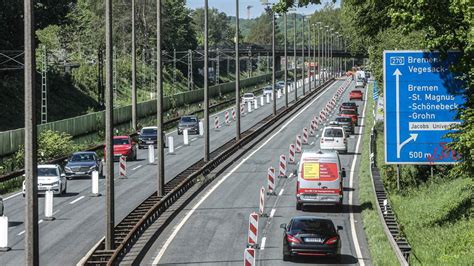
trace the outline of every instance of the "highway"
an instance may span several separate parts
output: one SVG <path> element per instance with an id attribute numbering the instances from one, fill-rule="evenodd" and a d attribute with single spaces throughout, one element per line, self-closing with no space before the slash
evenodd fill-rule
<path id="1" fill-rule="evenodd" d="M 105 234 L 105 197 L 91 197 L 91 178 L 68 180 L 67 195 L 54 197 L 54 221 L 43 221 L 44 213 L 44 197 L 39 197 L 39 241 L 40 264 L 55 265 L 69 265 L 77 263 Z M 126 215 L 156 190 L 156 165 L 149 165 L 147 158 L 148 150 L 139 150 L 137 161 L 127 162 L 127 179 L 118 179 L 118 163 L 115 164 L 115 199 L 116 223 L 123 219 Z M 19 265 L 24 264 L 24 218 L 25 202 L 20 192 L 12 195 L 4 197 L 5 209 L 5 215 L 9 217 L 9 245 L 12 249 L 8 252 L 0 253 L 0 265 Z M 169 155 L 165 150 L 165 176 L 167 181 L 203 157 L 203 138 L 190 135 L 190 146 L 183 146 L 182 136 L 178 136 L 175 131 L 167 133 L 175 138 L 175 155 Z M 235 122 L 228 126 L 223 125 L 219 131 L 213 130 L 213 114 L 210 120 L 211 151 L 235 137 Z M 270 103 L 242 117 L 242 130 L 244 131 L 272 113 L 272 107 Z M 104 196 L 104 178 L 99 181 L 100 193 Z M 279 108 L 284 106 L 284 96 L 277 100 Z M 224 119 L 224 110 L 217 114 L 220 118 L 221 124 Z M 288 95 L 291 102 L 294 98 L 294 91 Z M 301 89 L 297 89 L 301 96 Z"/>
<path id="2" fill-rule="evenodd" d="M 241 265 L 243 261 L 243 252 L 246 246 L 249 217 L 250 212 L 258 212 L 260 187 L 267 187 L 267 168 L 271 166 L 277 168 L 280 154 L 288 154 L 289 143 L 294 143 L 296 134 L 301 134 L 303 127 L 308 127 L 312 117 L 320 111 L 333 95 L 342 82 L 338 80 L 332 87 L 319 96 L 274 132 L 251 152 L 228 168 L 220 177 L 189 204 L 187 208 L 178 215 L 157 240 L 143 260 L 141 264 L 151 265 Z M 361 208 L 358 203 L 358 167 L 360 159 L 361 132 L 364 122 L 359 120 L 360 126 L 356 129 L 357 135 L 350 136 L 348 154 L 341 155 L 341 162 L 347 173 L 344 183 L 344 207 L 342 213 L 331 207 L 307 207 L 304 212 L 296 210 L 295 186 L 296 178 L 292 175 L 288 178 L 277 179 L 276 188 L 276 196 L 266 196 L 265 211 L 269 217 L 261 217 L 259 221 L 259 239 L 260 249 L 256 251 L 256 260 L 258 265 L 286 265 L 282 260 L 282 244 L 283 232 L 279 224 L 289 222 L 290 218 L 299 215 L 312 215 L 332 219 L 336 225 L 341 225 L 345 229 L 341 232 L 342 244 L 341 264 L 367 264 L 369 256 L 360 215 Z M 333 265 L 334 261 L 317 257 L 309 257 L 295 260 L 295 264 L 319 263 Z M 303 150 L 319 150 L 319 137 L 309 137 L 309 145 L 303 145 Z M 354 85 L 353 81 L 343 96 L 343 100 L 348 100 L 348 93 Z M 288 173 L 292 173 L 296 166 L 289 165 Z M 362 113 L 364 101 L 359 104 Z M 362 120 L 365 114 L 359 114 Z"/>

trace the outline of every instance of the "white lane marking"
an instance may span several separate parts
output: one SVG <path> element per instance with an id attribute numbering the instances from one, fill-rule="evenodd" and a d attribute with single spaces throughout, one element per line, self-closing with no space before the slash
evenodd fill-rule
<path id="1" fill-rule="evenodd" d="M 284 190 L 285 189 L 281 189 L 278 195 L 279 196 L 281 196 L 283 194 Z"/>
<path id="2" fill-rule="evenodd" d="M 272 218 L 274 215 L 276 211 L 276 209 L 272 209 L 270 213 L 270 216 L 268 217 Z"/>
<path id="3" fill-rule="evenodd" d="M 130 170 L 136 170 L 144 165 L 139 165 L 135 167 Z"/>
<path id="4" fill-rule="evenodd" d="M 10 199 L 18 196 L 22 194 L 22 192 L 19 192 L 3 199 L 3 201 L 6 201 Z"/>
<path id="5" fill-rule="evenodd" d="M 42 219 L 38 221 L 38 225 L 39 224 L 43 223 L 43 219 Z"/>
<path id="6" fill-rule="evenodd" d="M 295 175 L 293 173 L 290 173 L 289 178 L 291 178 Z"/>
<path id="7" fill-rule="evenodd" d="M 354 244 L 355 249 L 359 264 L 359 265 L 363 266 L 366 264 L 363 260 L 359 242 L 359 240 L 357 236 L 355 225 L 355 221 L 353 212 L 351 211 L 350 213 L 350 217 L 351 233 Z M 353 188 L 353 184 L 354 174 L 356 163 L 358 155 L 354 155 L 354 160 L 352 160 L 351 170 L 349 184 L 350 187 Z M 361 140 L 362 135 L 363 127 L 359 127 L 359 133 L 356 146 L 356 153 L 360 152 L 359 151 Z M 365 112 L 366 110 L 367 104 L 367 93 L 365 96 L 364 107 L 362 116 L 363 116 L 361 123 L 362 125 L 364 122 Z M 352 209 L 353 201 L 353 193 L 349 193 L 349 204 L 351 209 Z"/>
<path id="8" fill-rule="evenodd" d="M 314 145 L 315 142 L 313 140 L 310 144 L 310 145 Z"/>
<path id="9" fill-rule="evenodd" d="M 194 141 L 197 140 L 197 137 L 195 137 L 190 140 L 190 141 Z"/>
<path id="10" fill-rule="evenodd" d="M 291 123 L 316 102 L 319 98 L 331 90 L 327 89 L 320 94 L 303 108 L 295 115 L 291 118 L 276 132 L 272 135 L 262 144 L 240 162 L 225 175 L 201 198 L 185 216 L 181 221 L 176 227 L 172 233 L 166 241 L 153 261 L 152 265 L 157 265 L 163 256 L 169 246 L 183 226 L 206 199 L 224 182 L 238 169 L 246 162 L 265 146 L 274 138 L 284 130 Z"/>
<path id="11" fill-rule="evenodd" d="M 178 146 L 174 149 L 177 150 L 183 147 L 182 145 Z"/>
<path id="12" fill-rule="evenodd" d="M 82 196 L 70 202 L 69 204 L 72 204 L 70 205 L 74 204 L 79 201 L 83 199 L 85 196 Z"/>
<path id="13" fill-rule="evenodd" d="M 21 232 L 17 234 L 17 236 L 21 236 L 22 235 L 25 233 L 25 230 L 21 231 Z"/>
<path id="14" fill-rule="evenodd" d="M 261 240 L 260 250 L 264 250 L 265 248 L 266 241 L 266 237 L 263 237 Z"/>

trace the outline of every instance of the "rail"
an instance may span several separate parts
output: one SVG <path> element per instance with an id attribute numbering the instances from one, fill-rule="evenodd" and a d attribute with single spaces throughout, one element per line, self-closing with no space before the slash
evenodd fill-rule
<path id="1" fill-rule="evenodd" d="M 409 265 L 408 261 L 411 251 L 411 247 L 406 239 L 402 234 L 387 196 L 387 193 L 382 182 L 379 170 L 376 164 L 377 153 L 376 142 L 377 130 L 373 127 L 372 127 L 369 146 L 370 151 L 371 175 L 373 191 L 376 196 L 377 204 L 377 211 L 380 219 L 383 225 L 385 234 L 386 234 L 390 244 L 395 253 L 398 260 L 401 265 Z"/>
<path id="2" fill-rule="evenodd" d="M 166 183 L 165 188 L 166 195 L 162 198 L 158 197 L 156 193 L 154 193 L 144 201 L 120 222 L 115 228 L 116 235 L 115 244 L 115 250 L 105 250 L 105 244 L 103 240 L 101 242 L 89 256 L 84 264 L 87 265 L 116 265 L 132 247 L 149 226 L 187 191 L 198 182 L 199 176 L 208 174 L 220 164 L 271 126 L 279 121 L 283 116 L 288 114 L 295 109 L 297 110 L 311 100 L 330 84 L 334 80 L 330 80 L 308 93 L 306 97 L 300 99 L 287 108 L 283 107 L 278 109 L 276 117 L 271 115 L 265 118 L 253 127 L 242 133 L 242 137 L 240 141 L 231 140 L 211 153 L 211 160 L 205 164 L 202 159 L 191 166 Z"/>

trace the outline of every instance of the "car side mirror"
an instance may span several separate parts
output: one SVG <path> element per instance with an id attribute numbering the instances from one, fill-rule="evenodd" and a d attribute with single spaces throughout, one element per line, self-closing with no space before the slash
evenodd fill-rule
<path id="1" fill-rule="evenodd" d="M 286 223 L 282 223 L 281 225 L 280 223 L 280 228 L 285 229 L 286 229 L 287 225 Z"/>
<path id="2" fill-rule="evenodd" d="M 346 172 L 345 168 L 342 168 L 341 174 L 344 179 L 346 176 Z"/>
<path id="3" fill-rule="evenodd" d="M 339 231 L 343 230 L 343 227 L 341 226 L 337 226 L 337 231 Z"/>

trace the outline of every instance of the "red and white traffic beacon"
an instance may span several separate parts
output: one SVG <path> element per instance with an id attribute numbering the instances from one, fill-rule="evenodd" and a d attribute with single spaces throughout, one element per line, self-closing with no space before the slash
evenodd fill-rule
<path id="1" fill-rule="evenodd" d="M 343 179 L 345 176 L 345 169 L 341 167 L 340 159 L 338 153 L 334 152 L 320 152 L 309 151 L 307 152 L 303 152 L 301 159 L 297 167 L 297 172 L 296 197 L 297 201 L 296 210 L 302 210 L 305 205 L 335 205 L 342 210 L 343 202 Z"/>

